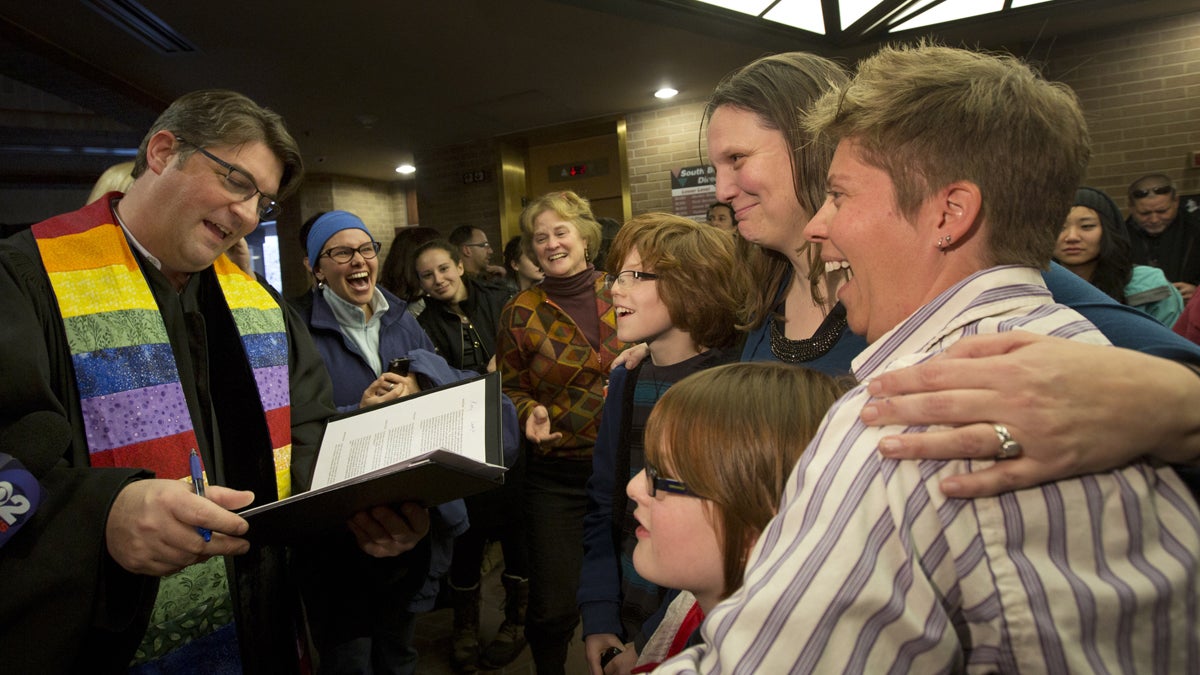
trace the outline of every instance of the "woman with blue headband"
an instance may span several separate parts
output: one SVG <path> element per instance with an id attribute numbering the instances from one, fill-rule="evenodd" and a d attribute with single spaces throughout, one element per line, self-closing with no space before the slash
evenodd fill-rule
<path id="1" fill-rule="evenodd" d="M 333 381 L 334 403 L 343 411 L 375 405 L 476 375 L 453 368 L 440 356 L 402 299 L 377 286 L 380 246 L 360 217 L 345 211 L 332 211 L 316 215 L 307 238 L 308 262 L 316 284 L 311 293 L 311 305 L 301 311 Z M 347 532 L 345 546 L 325 546 L 306 555 L 300 567 L 306 575 L 305 599 L 323 673 L 414 672 L 417 654 L 412 645 L 415 612 L 432 610 L 440 579 L 448 570 L 454 537 L 465 531 L 469 522 L 461 499 L 427 510 L 406 504 L 400 514 L 408 517 L 410 507 L 428 519 L 430 535 L 401 557 L 385 559 L 362 555 Z M 505 456 L 511 460 L 517 447 L 515 408 L 504 398 Z"/>

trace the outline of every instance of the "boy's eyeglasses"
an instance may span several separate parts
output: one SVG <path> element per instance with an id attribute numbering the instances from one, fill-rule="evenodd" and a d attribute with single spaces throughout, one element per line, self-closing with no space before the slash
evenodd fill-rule
<path id="1" fill-rule="evenodd" d="M 655 497 L 660 490 L 667 493 L 702 498 L 688 487 L 684 482 L 674 479 L 660 476 L 656 467 L 647 462 L 645 466 L 645 471 L 648 483 L 648 492 L 651 497 Z"/>
<path id="2" fill-rule="evenodd" d="M 631 270 L 624 270 L 615 275 L 605 274 L 605 280 L 606 288 L 612 289 L 614 285 L 623 288 L 627 288 L 637 280 L 655 280 L 660 277 L 656 274 L 646 272 Z"/>

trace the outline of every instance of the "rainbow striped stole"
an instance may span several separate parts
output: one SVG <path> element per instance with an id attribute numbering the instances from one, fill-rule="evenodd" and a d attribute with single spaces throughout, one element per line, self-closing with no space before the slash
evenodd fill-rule
<path id="1" fill-rule="evenodd" d="M 101 467 L 143 467 L 153 470 L 159 478 L 180 478 L 189 475 L 188 457 L 197 443 L 172 350 L 158 306 L 121 228 L 114 221 L 107 197 L 79 211 L 34 225 L 33 232 L 62 316 L 80 397 L 91 466 Z M 291 424 L 286 332 L 282 311 L 269 293 L 223 254 L 213 266 L 251 366 L 271 439 L 278 498 L 290 496 Z"/>

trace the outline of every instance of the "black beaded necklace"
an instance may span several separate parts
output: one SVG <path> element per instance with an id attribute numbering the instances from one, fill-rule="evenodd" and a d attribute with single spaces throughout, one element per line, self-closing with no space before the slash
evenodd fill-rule
<path id="1" fill-rule="evenodd" d="M 776 313 L 770 317 L 770 345 L 772 353 L 783 362 L 792 363 L 801 363 L 811 361 L 828 353 L 836 344 L 846 325 L 845 310 L 839 302 L 830 312 L 812 337 L 806 339 L 794 340 L 787 338 L 780 327 Z"/>

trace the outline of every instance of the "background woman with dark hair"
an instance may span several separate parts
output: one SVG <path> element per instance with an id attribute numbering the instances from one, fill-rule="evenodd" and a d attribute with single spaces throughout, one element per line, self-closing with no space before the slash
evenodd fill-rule
<path id="1" fill-rule="evenodd" d="M 507 283 L 511 290 L 518 293 L 542 281 L 544 274 L 536 262 L 524 249 L 521 243 L 521 235 L 516 235 L 509 240 L 504 249 L 504 265 L 508 273 Z"/>
<path id="2" fill-rule="evenodd" d="M 494 369 L 494 364 L 490 363 L 495 353 L 495 338 L 500 312 L 509 296 L 504 289 L 482 283 L 466 275 L 456 247 L 445 240 L 437 239 L 418 246 L 414 252 L 414 271 L 421 289 L 426 297 L 426 310 L 419 315 L 419 322 L 442 356 L 456 368 L 483 373 Z"/>
<path id="3" fill-rule="evenodd" d="M 456 538 L 448 583 L 454 616 L 451 658 L 453 666 L 460 671 L 477 667 L 500 668 L 514 660 L 525 646 L 524 628 L 528 594 L 528 578 L 520 510 L 521 476 L 524 464 L 520 457 L 506 475 L 503 487 L 465 498 L 471 527 Z M 439 238 L 425 243 L 415 249 L 415 272 L 425 296 L 426 308 L 417 318 L 439 352 L 454 367 L 481 373 L 494 369 L 495 340 L 500 313 L 509 295 L 502 289 L 465 276 L 457 247 Z M 501 542 L 505 566 L 501 579 L 505 592 L 505 617 L 494 640 L 481 653 L 479 639 L 481 565 L 488 540 Z"/>
<path id="4" fill-rule="evenodd" d="M 1103 191 L 1081 186 L 1076 192 L 1073 206 L 1067 216 L 1057 241 L 1054 256 L 1055 260 L 1117 301 L 1143 310 L 1168 327 L 1173 326 L 1183 309 L 1183 299 L 1179 292 L 1166 278 L 1162 271 L 1155 267 L 1132 264 L 1130 243 L 1116 204 Z"/>
<path id="5" fill-rule="evenodd" d="M 408 311 L 418 317 L 424 309 L 423 292 L 414 270 L 415 252 L 420 245 L 442 237 L 435 228 L 416 226 L 398 230 L 380 271 L 379 285 L 408 303 Z"/>

